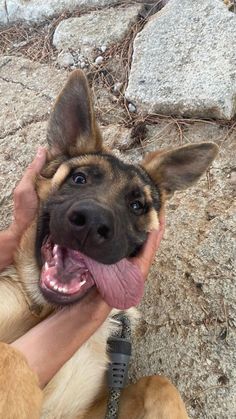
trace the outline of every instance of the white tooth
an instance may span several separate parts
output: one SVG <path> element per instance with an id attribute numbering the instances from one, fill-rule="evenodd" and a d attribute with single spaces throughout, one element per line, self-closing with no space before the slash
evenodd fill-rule
<path id="1" fill-rule="evenodd" d="M 63 293 L 67 293 L 68 291 L 67 287 L 63 287 L 62 290 Z"/>
<path id="2" fill-rule="evenodd" d="M 63 287 L 58 287 L 58 291 L 61 292 L 63 291 Z"/>
<path id="3" fill-rule="evenodd" d="M 82 287 L 86 282 L 86 280 L 84 280 L 80 282 L 80 287 Z"/>
<path id="4" fill-rule="evenodd" d="M 58 286 L 56 285 L 53 286 L 54 290 L 58 290 Z"/>
<path id="5" fill-rule="evenodd" d="M 50 286 L 54 287 L 55 283 L 55 281 L 54 280 L 50 280 L 50 282 L 49 280 Z"/>
<path id="6" fill-rule="evenodd" d="M 48 262 L 45 262 L 45 269 L 48 270 L 49 268 Z"/>

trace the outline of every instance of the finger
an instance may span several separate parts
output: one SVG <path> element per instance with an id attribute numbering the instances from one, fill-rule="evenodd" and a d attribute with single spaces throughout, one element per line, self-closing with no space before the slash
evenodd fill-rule
<path id="1" fill-rule="evenodd" d="M 46 157 L 47 153 L 46 148 L 42 147 L 39 147 L 36 155 L 34 159 L 30 165 L 27 168 L 24 174 L 21 182 L 26 183 L 34 181 L 35 177 L 39 174 L 43 167 L 46 162 Z"/>

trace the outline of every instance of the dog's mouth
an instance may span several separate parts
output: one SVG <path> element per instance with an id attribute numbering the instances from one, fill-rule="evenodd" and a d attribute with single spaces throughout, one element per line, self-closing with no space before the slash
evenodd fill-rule
<path id="1" fill-rule="evenodd" d="M 83 297 L 92 287 L 96 286 L 103 299 L 112 307 L 119 309 L 126 309 L 138 304 L 143 294 L 144 282 L 140 270 L 133 263 L 126 259 L 122 259 L 115 264 L 109 265 L 105 265 L 90 258 L 79 251 L 64 247 L 57 244 L 53 243 L 50 235 L 44 242 L 41 249 L 43 264 L 40 281 L 40 287 L 43 294 L 48 301 L 58 304 L 68 304 L 76 301 Z"/>

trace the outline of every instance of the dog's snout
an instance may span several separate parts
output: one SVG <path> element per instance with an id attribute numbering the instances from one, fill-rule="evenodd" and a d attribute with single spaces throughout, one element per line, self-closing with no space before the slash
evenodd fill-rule
<path id="1" fill-rule="evenodd" d="M 74 231 L 78 239 L 84 242 L 85 238 L 89 246 L 100 244 L 112 238 L 114 234 L 114 222 L 112 214 L 109 210 L 97 204 L 90 205 L 86 204 L 81 205 L 77 208 L 74 207 L 69 211 L 68 216 L 69 223 L 73 226 Z"/>

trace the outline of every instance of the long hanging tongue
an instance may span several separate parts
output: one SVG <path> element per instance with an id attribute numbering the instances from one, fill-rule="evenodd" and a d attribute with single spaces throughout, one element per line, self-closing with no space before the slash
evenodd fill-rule
<path id="1" fill-rule="evenodd" d="M 84 259 L 86 265 L 103 299 L 112 307 L 119 309 L 127 309 L 138 304 L 143 296 L 144 288 L 144 282 L 140 270 L 134 265 L 126 259 L 121 260 L 115 264 L 111 265 L 105 265 L 97 262 L 83 255 L 81 255 Z"/>
<path id="2" fill-rule="evenodd" d="M 104 300 L 112 307 L 119 309 L 127 309 L 138 304 L 140 302 L 144 289 L 144 282 L 140 270 L 127 259 L 123 259 L 115 264 L 109 265 L 105 265 L 95 261 L 78 251 L 67 248 L 63 248 L 57 245 L 52 245 L 49 238 L 42 248 L 42 254 L 45 261 L 41 275 L 41 283 L 45 286 L 68 296 L 78 295 L 83 294 L 95 284 Z"/>

